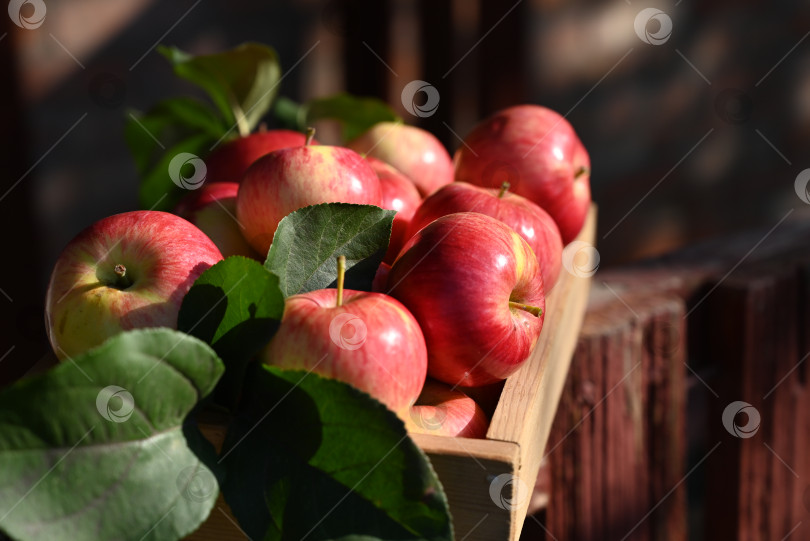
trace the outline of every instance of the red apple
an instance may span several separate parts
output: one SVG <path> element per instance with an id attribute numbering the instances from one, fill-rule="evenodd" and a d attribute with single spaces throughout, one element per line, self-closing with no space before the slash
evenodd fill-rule
<path id="1" fill-rule="evenodd" d="M 490 384 L 474 387 L 457 387 L 456 390 L 463 392 L 475 401 L 487 415 L 491 418 L 499 402 L 505 384 L 505 380 Z"/>
<path id="2" fill-rule="evenodd" d="M 538 339 L 543 323 L 545 303 L 542 275 L 534 253 L 523 238 L 502 222 L 486 215 L 468 212 L 448 215 L 434 221 L 422 229 L 408 241 L 392 267 L 388 279 L 389 294 L 401 301 L 414 315 L 424 333 L 429 353 L 429 375 L 451 385 L 476 386 L 491 383 L 508 377 L 526 360 Z"/>
<path id="3" fill-rule="evenodd" d="M 337 202 L 380 205 L 382 200 L 380 184 L 377 176 L 365 160 L 355 152 L 346 148 L 331 146 L 308 145 L 279 150 L 266 155 L 251 166 L 243 179 L 237 196 L 236 215 L 245 230 L 245 235 L 253 248 L 260 254 L 267 254 L 278 224 L 289 213 L 306 206 L 322 203 Z"/>
<path id="4" fill-rule="evenodd" d="M 264 363 L 284 368 L 311 371 L 323 376 L 337 379 L 352 385 L 376 398 L 404 419 L 419 395 L 425 381 L 427 366 L 427 353 L 424 337 L 415 319 L 401 303 L 383 294 L 342 289 L 342 266 L 339 262 L 338 288 L 319 290 L 291 296 L 286 300 L 284 314 L 278 331 L 262 353 Z"/>
<path id="5" fill-rule="evenodd" d="M 279 129 L 275 130 L 261 131 L 227 142 L 215 149 L 205 160 L 207 171 L 207 182 L 240 182 L 250 165 L 263 156 L 273 151 L 285 148 L 305 145 L 306 135 L 296 131 Z"/>
<path id="6" fill-rule="evenodd" d="M 183 297 L 200 274 L 223 258 L 212 241 L 194 225 L 176 215 L 155 211 L 136 211 L 116 215 L 100 220 L 83 231 L 68 244 L 59 257 L 52 272 L 46 298 L 46 324 L 51 345 L 59 358 L 72 357 L 100 344 L 108 338 L 124 330 L 146 327 L 176 327 L 178 313 Z"/>
<path id="7" fill-rule="evenodd" d="M 541 208 L 524 197 L 508 192 L 508 182 L 499 190 L 480 187 L 461 182 L 455 182 L 441 188 L 424 200 L 411 221 L 407 236 L 409 238 L 425 225 L 442 216 L 458 212 L 476 212 L 496 218 L 512 228 L 528 242 L 537 257 L 543 276 L 544 285 L 548 291 L 555 283 L 560 271 L 563 246 L 559 231 L 553 219 Z"/>
<path id="8" fill-rule="evenodd" d="M 453 181 L 453 163 L 446 149 L 432 134 L 420 128 L 392 122 L 385 122 L 377 124 L 346 145 L 358 152 L 384 161 L 411 179 L 423 196 L 428 195 L 440 187 Z"/>
<path id="9" fill-rule="evenodd" d="M 459 390 L 454 390 L 446 384 L 434 380 L 428 379 L 415 405 L 411 407 L 409 416 L 405 421 L 407 430 L 412 433 L 428 434 L 454 437 L 485 438 L 489 423 L 485 413 L 474 400 Z"/>
<path id="10" fill-rule="evenodd" d="M 385 292 L 387 289 L 387 285 L 388 277 L 391 267 L 389 263 L 381 262 L 376 272 L 372 282 L 371 290 L 375 292 Z"/>
<path id="11" fill-rule="evenodd" d="M 195 225 L 211 238 L 224 257 L 239 255 L 255 258 L 259 258 L 258 254 L 253 250 L 243 235 L 242 230 L 236 218 L 236 200 L 239 184 L 235 182 L 207 182 L 199 189 L 189 192 L 178 204 L 175 208 L 175 213 Z"/>
<path id="12" fill-rule="evenodd" d="M 382 208 L 398 211 L 393 222 L 389 247 L 383 259 L 386 262 L 393 262 L 407 238 L 405 233 L 414 214 L 421 203 L 422 199 L 416 187 L 411 180 L 389 165 L 372 157 L 367 157 L 368 162 L 379 178 L 382 195 Z"/>
<path id="13" fill-rule="evenodd" d="M 575 238 L 584 224 L 590 203 L 590 160 L 587 152 L 571 125 L 555 111 L 535 105 L 521 105 L 502 110 L 480 123 L 467 136 L 455 155 L 455 179 L 484 187 L 497 188 L 506 180 L 514 192 L 527 198 L 546 210 L 557 223 L 565 245 Z"/>

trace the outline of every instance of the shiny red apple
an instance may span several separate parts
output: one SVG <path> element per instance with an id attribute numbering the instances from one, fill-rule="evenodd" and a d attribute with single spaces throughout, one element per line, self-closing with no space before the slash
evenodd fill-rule
<path id="1" fill-rule="evenodd" d="M 375 273 L 372 283 L 371 290 L 375 292 L 387 292 L 387 287 L 388 277 L 391 267 L 391 265 L 385 262 L 381 262 Z"/>
<path id="2" fill-rule="evenodd" d="M 427 367 L 427 353 L 424 337 L 414 317 L 400 302 L 384 294 L 342 289 L 342 270 L 339 263 L 338 288 L 319 290 L 291 296 L 286 300 L 283 318 L 278 331 L 262 353 L 264 363 L 288 369 L 306 370 L 350 384 L 378 399 L 404 420 L 421 392 L 425 380 Z"/>
<path id="3" fill-rule="evenodd" d="M 245 172 L 256 160 L 269 153 L 280 149 L 305 145 L 306 135 L 296 131 L 279 129 L 273 130 L 261 131 L 229 141 L 216 148 L 205 160 L 207 171 L 206 182 L 240 182 Z"/>
<path id="4" fill-rule="evenodd" d="M 425 199 L 412 218 L 407 235 L 407 239 L 430 222 L 444 215 L 460 212 L 477 212 L 500 220 L 520 234 L 529 244 L 537 257 L 543 276 L 544 285 L 547 291 L 555 284 L 560 271 L 563 246 L 559 231 L 553 219 L 540 207 L 523 197 L 510 192 L 508 182 L 499 189 L 483 188 L 462 182 L 455 182 L 441 188 Z"/>
<path id="5" fill-rule="evenodd" d="M 472 398 L 459 390 L 454 390 L 446 384 L 428 378 L 415 405 L 411 407 L 409 416 L 405 421 L 406 429 L 412 433 L 428 434 L 453 437 L 485 438 L 489 423 L 485 413 Z"/>
<path id="6" fill-rule="evenodd" d="M 361 153 L 384 161 L 411 179 L 423 196 L 428 195 L 440 187 L 453 181 L 453 163 L 447 151 L 438 139 L 426 130 L 412 126 L 391 122 L 383 122 L 375 125 L 366 132 L 348 143 L 347 146 Z"/>
<path id="7" fill-rule="evenodd" d="M 200 274 L 222 259 L 222 255 L 212 241 L 194 225 L 176 215 L 155 211 L 136 211 L 115 215 L 98 221 L 77 235 L 61 253 L 52 272 L 46 298 L 46 322 L 49 339 L 56 355 L 61 359 L 74 356 L 100 344 L 108 338 L 125 330 L 146 327 L 176 327 L 179 308 L 186 293 Z"/>
<path id="8" fill-rule="evenodd" d="M 388 249 L 383 260 L 390 263 L 395 259 L 407 238 L 406 233 L 412 217 L 421 203 L 422 199 L 416 187 L 411 180 L 388 164 L 374 158 L 368 157 L 368 162 L 379 178 L 382 195 L 382 208 L 398 211 L 393 220 L 391 236 Z"/>
<path id="9" fill-rule="evenodd" d="M 174 213 L 189 221 L 209 236 L 224 256 L 239 255 L 255 258 L 261 257 L 251 247 L 245 238 L 236 216 L 236 200 L 239 184 L 235 182 L 207 182 L 200 188 L 190 192 L 182 199 L 175 208 Z"/>
<path id="10" fill-rule="evenodd" d="M 564 243 L 572 241 L 582 228 L 591 202 L 590 185 L 590 158 L 584 146 L 568 121 L 553 110 L 535 105 L 519 105 L 499 111 L 476 126 L 465 138 L 455 155 L 455 180 L 496 189 L 505 181 L 510 183 L 512 191 L 527 198 L 547 211 L 557 223 Z"/>
<path id="11" fill-rule="evenodd" d="M 530 354 L 539 336 L 543 324 L 545 301 L 541 270 L 534 254 L 524 239 L 504 223 L 486 215 L 466 212 L 453 214 L 439 218 L 417 232 L 406 244 L 391 269 L 388 278 L 389 294 L 401 301 L 412 313 L 422 328 L 429 352 L 429 375 L 451 385 L 472 386 L 488 384 L 507 377 L 520 367 Z"/>
<path id="12" fill-rule="evenodd" d="M 366 160 L 350 149 L 332 146 L 304 145 L 275 151 L 261 158 L 251 166 L 244 176 L 238 192 L 236 206 L 238 220 L 245 230 L 245 236 L 253 248 L 260 254 L 267 254 L 279 221 L 295 210 L 314 204 L 336 202 L 377 205 L 381 205 L 382 197 L 379 179 Z"/>

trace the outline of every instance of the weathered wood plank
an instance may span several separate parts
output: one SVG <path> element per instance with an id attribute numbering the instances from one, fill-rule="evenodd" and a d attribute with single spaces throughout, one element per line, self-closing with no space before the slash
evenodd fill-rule
<path id="1" fill-rule="evenodd" d="M 551 495 L 546 513 L 549 532 L 557 538 L 591 540 L 606 539 L 686 539 L 685 487 L 681 486 L 670 493 L 683 475 L 685 462 L 685 368 L 683 364 L 685 332 L 684 304 L 674 296 L 639 294 L 617 287 L 594 286 L 581 335 L 550 440 Z"/>

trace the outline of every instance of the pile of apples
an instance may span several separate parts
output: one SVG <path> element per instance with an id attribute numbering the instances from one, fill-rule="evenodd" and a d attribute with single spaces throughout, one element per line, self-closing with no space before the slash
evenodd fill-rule
<path id="1" fill-rule="evenodd" d="M 478 387 L 493 385 L 514 373 L 529 356 L 540 335 L 545 315 L 545 296 L 559 277 L 562 248 L 580 232 L 590 205 L 589 156 L 570 124 L 554 111 L 530 104 L 504 109 L 479 124 L 466 137 L 453 159 L 434 136 L 419 128 L 396 123 L 379 123 L 345 147 L 316 144 L 313 135 L 284 130 L 263 131 L 226 143 L 206 158 L 207 176 L 204 186 L 189 192 L 172 213 L 153 211 L 128 212 L 102 219 L 75 237 L 62 252 L 51 275 L 46 302 L 46 322 L 53 351 L 64 361 L 127 329 L 162 326 L 176 328 L 181 301 L 199 275 L 226 256 L 239 255 L 264 260 L 280 220 L 292 212 L 310 205 L 333 202 L 374 205 L 396 211 L 389 247 L 370 291 L 344 290 L 342 260 L 338 265 L 337 287 L 287 297 L 282 323 L 259 356 L 263 362 L 285 368 L 302 369 L 341 380 L 371 394 L 399 415 L 410 431 L 455 436 L 484 437 L 488 423 L 486 412 L 469 396 Z"/>

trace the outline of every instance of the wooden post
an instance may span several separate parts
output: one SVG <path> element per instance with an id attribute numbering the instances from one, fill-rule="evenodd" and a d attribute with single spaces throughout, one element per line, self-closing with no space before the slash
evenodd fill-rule
<path id="1" fill-rule="evenodd" d="M 685 487 L 679 487 L 667 495 L 682 475 L 685 463 L 684 407 L 685 379 L 683 364 L 685 331 L 683 303 L 675 297 L 642 295 L 595 286 L 547 450 L 551 480 L 551 491 L 547 516 L 547 527 L 550 534 L 559 539 L 598 540 L 628 539 L 639 540 L 657 539 L 677 540 L 686 538 L 685 505 Z"/>

